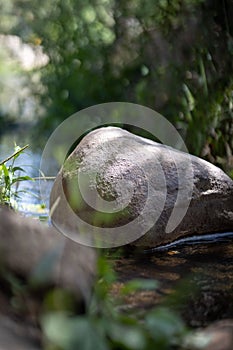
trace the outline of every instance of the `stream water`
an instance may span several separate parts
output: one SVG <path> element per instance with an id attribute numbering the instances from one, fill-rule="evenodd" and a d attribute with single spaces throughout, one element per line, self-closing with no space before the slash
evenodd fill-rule
<path id="1" fill-rule="evenodd" d="M 158 289 L 151 291 L 139 291 L 128 297 L 123 306 L 121 307 L 133 312 L 139 312 L 161 303 L 168 303 L 179 309 L 188 323 L 193 326 L 205 325 L 215 320 L 228 317 L 233 319 L 233 233 L 216 235 L 207 235 L 204 240 L 196 239 L 189 241 L 185 240 L 169 246 L 144 252 L 129 248 L 122 254 L 113 258 L 115 268 L 118 273 L 118 281 L 113 288 L 113 293 L 117 294 L 124 283 L 134 278 L 152 278 L 159 282 Z M 41 208 L 42 199 L 40 193 L 39 180 L 22 182 L 19 189 L 26 191 L 18 201 L 19 210 L 25 215 L 39 217 L 48 215 L 48 209 Z M 35 150 L 30 148 L 17 160 L 18 165 L 22 166 L 31 177 L 36 178 L 40 176 L 39 171 L 42 148 Z M 11 132 L 1 137 L 0 144 L 0 161 L 13 152 L 14 142 L 21 146 L 31 142 L 29 138 L 23 131 L 18 133 Z M 47 181 L 48 193 L 54 181 Z"/>

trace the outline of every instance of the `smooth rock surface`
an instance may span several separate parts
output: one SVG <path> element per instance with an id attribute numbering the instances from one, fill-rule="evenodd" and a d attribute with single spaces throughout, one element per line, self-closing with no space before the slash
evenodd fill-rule
<path id="1" fill-rule="evenodd" d="M 85 136 L 65 162 L 55 181 L 50 198 L 52 223 L 61 231 L 66 231 L 67 235 L 75 240 L 80 241 L 79 234 L 83 230 L 87 237 L 91 227 L 95 227 L 99 232 L 98 240 L 103 235 L 102 246 L 115 246 L 129 243 L 144 247 L 153 247 L 165 244 L 183 237 L 230 231 L 233 229 L 233 181 L 219 168 L 199 158 L 135 135 L 117 127 L 106 127 L 94 131 Z M 81 220 L 89 225 L 89 231 L 78 224 L 74 216 L 78 216 Z M 90 242 L 93 231 L 88 238 Z"/>

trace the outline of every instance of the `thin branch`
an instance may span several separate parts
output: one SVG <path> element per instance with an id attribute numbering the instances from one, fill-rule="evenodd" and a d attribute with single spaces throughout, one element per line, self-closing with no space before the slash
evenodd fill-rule
<path id="1" fill-rule="evenodd" d="M 56 176 L 43 176 L 39 177 L 33 177 L 32 180 L 55 180 L 56 178 Z"/>
<path id="2" fill-rule="evenodd" d="M 19 151 L 16 151 L 11 155 L 2 161 L 1 160 L 0 165 L 2 165 L 8 161 L 13 158 L 17 155 L 23 151 L 30 146 L 28 144 L 26 145 L 18 150 Z"/>

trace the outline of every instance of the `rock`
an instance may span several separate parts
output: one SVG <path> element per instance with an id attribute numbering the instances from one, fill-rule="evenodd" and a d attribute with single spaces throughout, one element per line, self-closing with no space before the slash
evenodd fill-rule
<path id="1" fill-rule="evenodd" d="M 8 270 L 14 272 L 28 280 L 45 285 L 55 285 L 72 291 L 83 301 L 88 301 L 95 276 L 96 262 L 96 253 L 93 249 L 79 245 L 61 235 L 56 229 L 47 226 L 32 219 L 22 217 L 11 210 L 0 207 L 0 240 L 1 262 Z"/>
<path id="2" fill-rule="evenodd" d="M 233 181 L 220 169 L 204 160 L 172 148 L 132 134 L 122 129 L 114 127 L 105 127 L 91 132 L 85 136 L 65 162 L 55 181 L 50 198 L 52 224 L 62 232 L 74 240 L 83 244 L 104 247 L 111 247 L 129 244 L 145 247 L 156 247 L 189 236 L 228 231 L 233 230 Z"/>
<path id="3" fill-rule="evenodd" d="M 40 350 L 41 348 L 37 343 L 34 338 L 32 334 L 31 336 L 28 328 L 24 327 L 5 316 L 0 316 L 0 350 Z"/>
<path id="4" fill-rule="evenodd" d="M 229 319 L 230 320 L 224 320 L 218 321 L 212 324 L 206 328 L 195 332 L 187 337 L 184 343 L 184 349 L 189 350 L 233 350 L 233 320 Z"/>

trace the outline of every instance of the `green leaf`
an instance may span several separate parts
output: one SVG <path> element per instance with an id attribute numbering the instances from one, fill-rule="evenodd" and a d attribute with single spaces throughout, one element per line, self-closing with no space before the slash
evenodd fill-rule
<path id="1" fill-rule="evenodd" d="M 9 178 L 9 172 L 7 166 L 5 164 L 1 164 L 3 165 L 1 166 L 4 174 L 6 178 L 7 175 Z"/>
<path id="2" fill-rule="evenodd" d="M 67 312 L 72 312 L 75 308 L 75 297 L 70 291 L 60 288 L 56 288 L 51 290 L 47 293 L 43 302 L 43 310 L 49 312 L 56 312 L 64 310 Z"/>
<path id="3" fill-rule="evenodd" d="M 9 188 L 10 184 L 10 174 L 8 169 L 6 165 L 4 164 L 2 164 L 2 168 L 4 175 L 4 179 L 6 188 L 10 189 Z"/>
<path id="4" fill-rule="evenodd" d="M 13 167 L 12 170 L 13 172 L 20 171 L 25 172 L 25 171 L 22 167 L 16 166 L 17 167 Z"/>
<path id="5" fill-rule="evenodd" d="M 167 341 L 171 341 L 172 339 L 177 337 L 184 333 L 185 329 L 183 322 L 181 321 L 179 317 L 169 310 L 161 307 L 156 309 L 149 313 L 146 317 L 145 323 L 152 336 L 155 340 L 162 340 L 166 343 Z"/>
<path id="6" fill-rule="evenodd" d="M 91 320 L 83 316 L 77 317 L 69 317 L 63 312 L 55 312 L 43 316 L 42 321 L 42 328 L 46 337 L 52 344 L 57 346 L 64 350 L 82 349 L 83 350 L 108 350 L 108 347 L 104 338 L 97 331 Z"/>
<path id="7" fill-rule="evenodd" d="M 187 100 L 188 106 L 190 112 L 194 110 L 195 106 L 195 99 L 190 90 L 186 84 L 183 84 L 183 89 Z"/>
<path id="8" fill-rule="evenodd" d="M 112 341 L 125 347 L 130 349 L 135 350 L 145 349 L 146 343 L 147 342 L 146 338 L 146 334 L 143 330 L 143 326 L 128 326 L 124 324 L 110 322 L 109 324 L 109 328 L 108 333 Z"/>
<path id="9" fill-rule="evenodd" d="M 158 282 L 154 280 L 148 279 L 135 279 L 131 281 L 130 281 L 124 285 L 124 286 L 121 290 L 122 294 L 126 294 L 134 292 L 138 290 L 153 290 L 157 288 L 158 288 Z"/>
<path id="10" fill-rule="evenodd" d="M 15 182 L 26 181 L 31 180 L 33 179 L 29 176 L 22 176 L 15 178 L 12 180 L 12 184 L 17 183 Z"/>

